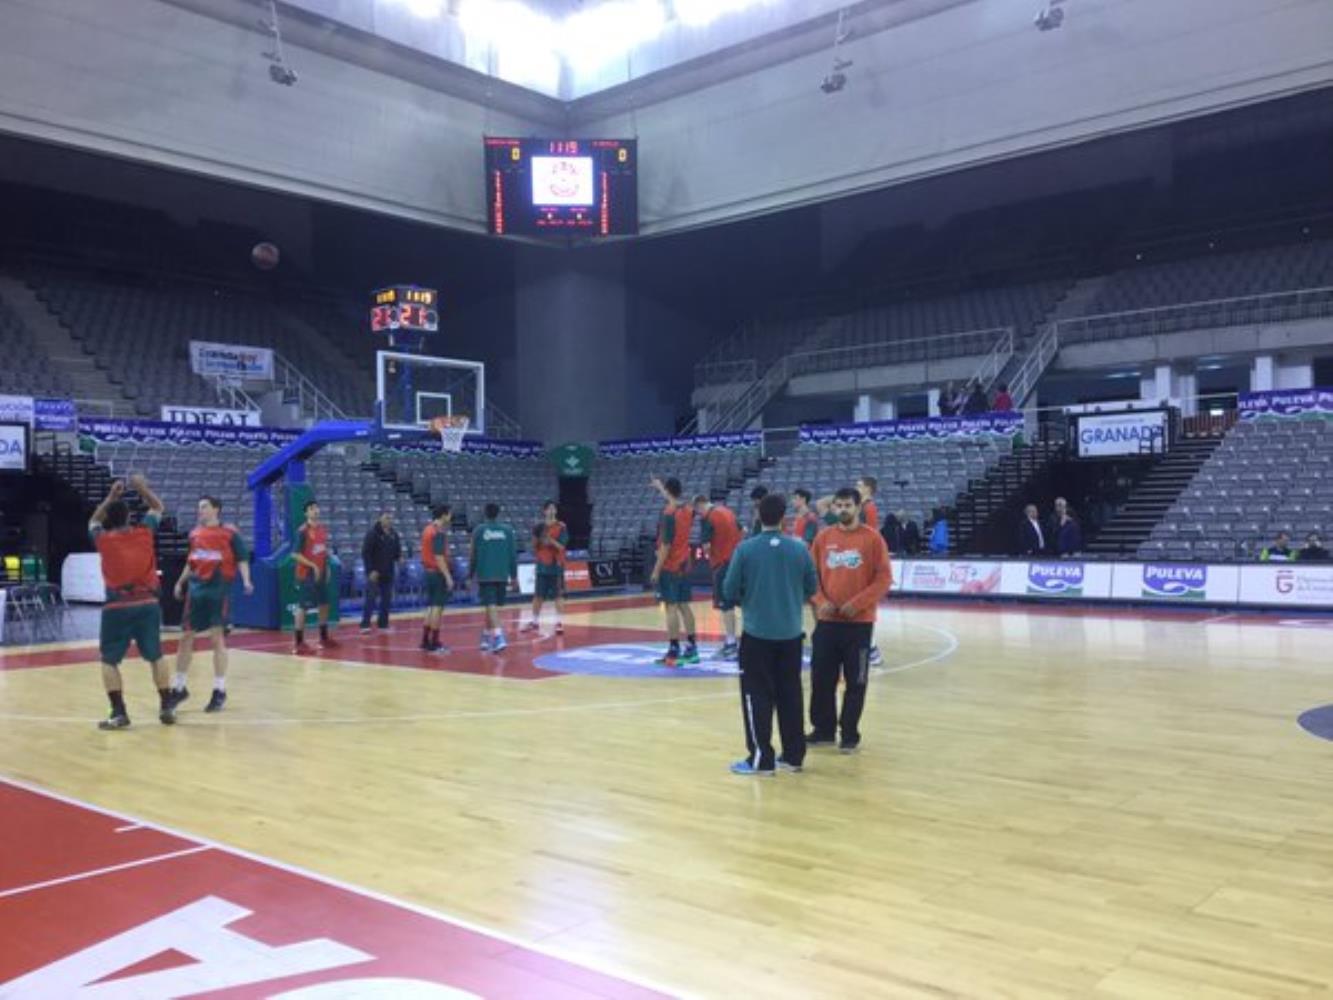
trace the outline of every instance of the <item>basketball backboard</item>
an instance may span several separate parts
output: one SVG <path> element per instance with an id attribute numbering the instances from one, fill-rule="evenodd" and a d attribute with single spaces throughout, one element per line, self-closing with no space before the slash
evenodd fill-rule
<path id="1" fill-rule="evenodd" d="M 481 362 L 379 350 L 377 354 L 377 400 L 381 425 L 387 431 L 426 431 L 435 417 L 467 417 L 469 421 L 468 434 L 485 436 L 485 365 Z"/>

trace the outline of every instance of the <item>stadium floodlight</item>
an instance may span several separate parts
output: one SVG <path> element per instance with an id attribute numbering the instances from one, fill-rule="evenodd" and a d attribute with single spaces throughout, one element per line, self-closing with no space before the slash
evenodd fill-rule
<path id="1" fill-rule="evenodd" d="M 570 16 L 561 24 L 558 41 L 559 51 L 569 65 L 581 69 L 589 69 L 621 59 L 636 47 L 661 35 L 666 25 L 666 14 L 660 0 L 622 0 L 584 9 Z"/>
<path id="2" fill-rule="evenodd" d="M 270 62 L 269 77 L 275 84 L 291 87 L 299 80 L 296 71 L 289 66 L 286 61 L 276 0 L 269 0 L 269 20 L 259 22 L 259 27 L 272 37 L 272 47 L 261 54 Z"/>

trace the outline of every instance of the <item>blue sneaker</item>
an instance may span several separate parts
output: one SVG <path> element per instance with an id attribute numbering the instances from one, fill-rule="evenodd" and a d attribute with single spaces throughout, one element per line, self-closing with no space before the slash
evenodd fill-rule
<path id="1" fill-rule="evenodd" d="M 498 653 L 504 650 L 508 644 L 503 634 L 500 634 L 495 637 L 490 648 L 491 653 Z"/>
<path id="2" fill-rule="evenodd" d="M 763 769 L 755 767 L 748 758 L 733 763 L 730 767 L 731 773 L 742 776 L 764 776 L 762 777 L 774 776 L 776 772 L 774 768 Z"/>

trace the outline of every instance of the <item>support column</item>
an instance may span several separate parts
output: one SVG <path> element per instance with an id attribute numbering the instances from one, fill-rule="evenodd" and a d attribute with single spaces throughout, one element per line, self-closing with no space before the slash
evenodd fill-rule
<path id="1" fill-rule="evenodd" d="M 853 415 L 853 423 L 866 423 L 873 419 L 872 414 L 872 400 L 869 394 L 860 394 L 856 398 Z"/>
<path id="2" fill-rule="evenodd" d="M 927 395 L 928 405 L 928 417 L 940 417 L 940 411 L 939 406 L 941 391 L 937 388 L 928 389 Z"/>
<path id="3" fill-rule="evenodd" d="M 1270 354 L 1256 356 L 1252 361 L 1250 375 L 1250 391 L 1269 391 L 1276 388 L 1276 361 L 1274 356 Z"/>

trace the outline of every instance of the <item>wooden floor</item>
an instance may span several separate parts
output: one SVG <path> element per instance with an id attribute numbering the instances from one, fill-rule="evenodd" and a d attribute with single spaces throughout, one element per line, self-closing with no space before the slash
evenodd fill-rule
<path id="1" fill-rule="evenodd" d="M 726 766 L 743 753 L 735 678 L 552 677 L 530 668 L 534 653 L 557 649 L 557 639 L 520 644 L 476 672 L 420 668 L 408 627 L 382 662 L 295 661 L 264 637 L 232 655 L 231 702 L 222 715 L 203 715 L 208 657 L 196 657 L 192 698 L 174 729 L 157 725 L 146 670 L 136 662 L 126 675 L 134 729 L 105 735 L 91 725 L 104 709 L 92 647 L 82 664 L 41 666 L 0 658 L 0 774 L 424 906 L 682 994 L 715 997 L 1297 997 L 1333 995 L 1333 747 L 1295 724 L 1303 710 L 1333 701 L 1333 619 L 1300 627 L 1274 618 L 896 603 L 883 610 L 877 636 L 889 669 L 872 678 L 860 756 L 813 752 L 806 773 L 763 780 L 731 777 Z M 659 610 L 627 601 L 578 605 L 563 645 L 658 640 Z M 449 619 L 454 644 L 475 644 L 474 616 Z M 477 652 L 453 654 L 477 670 Z"/>

